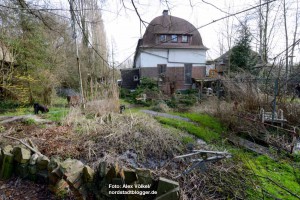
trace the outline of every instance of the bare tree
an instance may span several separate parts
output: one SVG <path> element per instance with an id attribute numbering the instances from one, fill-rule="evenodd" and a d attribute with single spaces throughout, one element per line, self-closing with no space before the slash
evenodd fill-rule
<path id="1" fill-rule="evenodd" d="M 293 59 L 294 61 L 294 54 L 296 45 L 297 33 L 298 29 L 298 25 L 299 9 L 299 1 L 296 1 L 295 19 L 295 26 L 293 36 L 293 40 L 291 52 L 291 56 L 290 69 L 290 73 L 293 73 L 293 68 L 294 64 Z"/>

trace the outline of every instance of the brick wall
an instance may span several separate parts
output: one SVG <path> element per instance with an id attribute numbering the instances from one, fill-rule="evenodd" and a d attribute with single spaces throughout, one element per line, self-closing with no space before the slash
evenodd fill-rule
<path id="1" fill-rule="evenodd" d="M 193 67 L 192 72 L 192 78 L 197 78 L 195 79 L 204 78 L 206 74 L 206 67 L 204 66 L 200 66 L 198 67 Z"/>
<path id="2" fill-rule="evenodd" d="M 168 66 L 167 65 L 165 77 L 161 78 L 162 81 L 158 83 L 162 91 L 166 94 L 170 94 L 174 91 L 179 90 L 191 89 L 191 85 L 189 85 L 185 84 L 184 75 L 184 67 L 173 67 Z M 141 77 L 147 77 L 154 78 L 156 81 L 158 78 L 158 68 L 156 67 L 148 67 L 146 68 L 141 68 L 140 73 L 141 71 Z M 205 77 L 205 66 L 201 67 L 193 67 L 192 72 L 192 78 L 201 78 Z"/>

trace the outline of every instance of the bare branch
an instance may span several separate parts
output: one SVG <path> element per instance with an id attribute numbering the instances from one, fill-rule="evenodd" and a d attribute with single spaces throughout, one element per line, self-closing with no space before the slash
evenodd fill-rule
<path id="1" fill-rule="evenodd" d="M 44 155 L 40 153 L 40 152 L 33 148 L 31 146 L 24 142 L 20 139 L 10 136 L 4 135 L 3 137 L 11 139 L 16 140 L 21 143 L 32 151 L 40 156 L 42 156 Z"/>

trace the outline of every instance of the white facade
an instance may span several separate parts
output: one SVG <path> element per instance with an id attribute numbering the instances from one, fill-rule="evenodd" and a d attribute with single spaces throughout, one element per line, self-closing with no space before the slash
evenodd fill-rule
<path id="1" fill-rule="evenodd" d="M 145 67 L 155 67 L 159 64 L 166 64 L 167 66 L 176 67 L 183 67 L 185 63 L 186 64 L 193 64 L 193 66 L 205 66 L 206 60 L 206 50 L 200 49 L 147 49 L 143 50 L 140 50 L 139 54 L 137 56 L 135 63 L 136 68 Z"/>

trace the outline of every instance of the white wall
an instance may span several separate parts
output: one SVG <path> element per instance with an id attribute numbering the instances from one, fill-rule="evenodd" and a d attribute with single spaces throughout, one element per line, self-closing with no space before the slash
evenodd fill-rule
<path id="1" fill-rule="evenodd" d="M 195 66 L 200 66 L 198 65 L 204 66 L 206 61 L 206 51 L 204 50 L 186 49 L 146 49 L 141 52 L 137 57 L 136 62 L 136 67 L 156 67 L 158 63 L 159 64 L 166 64 L 167 66 L 178 67 L 183 67 L 185 63 L 192 63 L 194 67 Z"/>
<path id="2" fill-rule="evenodd" d="M 169 52 L 168 61 L 170 62 L 189 63 L 198 63 L 204 65 L 205 65 L 206 61 L 206 50 L 188 49 L 170 49 Z"/>
<path id="3" fill-rule="evenodd" d="M 140 68 L 141 64 L 141 55 L 140 52 L 137 56 L 135 63 L 136 62 L 135 64 L 136 68 Z"/>

